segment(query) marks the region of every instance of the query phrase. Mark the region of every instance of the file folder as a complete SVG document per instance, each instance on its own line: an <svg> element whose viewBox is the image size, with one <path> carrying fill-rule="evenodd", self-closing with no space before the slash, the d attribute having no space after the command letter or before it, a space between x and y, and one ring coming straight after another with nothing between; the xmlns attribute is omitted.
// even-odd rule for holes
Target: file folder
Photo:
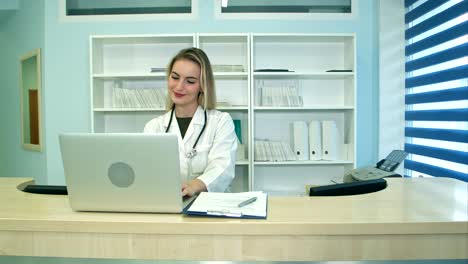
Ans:
<svg viewBox="0 0 468 264"><path fill-rule="evenodd" d="M293 150L295 154L297 160L309 160L309 144L308 140L309 136L307 124L305 121L294 121L292 125L293 145Z"/></svg>
<svg viewBox="0 0 468 264"><path fill-rule="evenodd" d="M322 158L322 131L321 122L319 121L311 121L309 124L309 159L312 160L321 160Z"/></svg>
<svg viewBox="0 0 468 264"><path fill-rule="evenodd" d="M325 160L337 160L338 156L338 150L339 142L338 131L337 126L335 121L331 120L324 120L326 121L322 121L322 159Z"/></svg>

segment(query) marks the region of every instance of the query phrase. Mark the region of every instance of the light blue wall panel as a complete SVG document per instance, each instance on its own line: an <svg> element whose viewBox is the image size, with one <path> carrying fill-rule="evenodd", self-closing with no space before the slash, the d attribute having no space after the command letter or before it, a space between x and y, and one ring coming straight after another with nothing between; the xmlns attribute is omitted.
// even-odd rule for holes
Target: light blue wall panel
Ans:
<svg viewBox="0 0 468 264"><path fill-rule="evenodd" d="M44 52L44 15L45 11L44 0L18 0L18 10L10 12L7 18L0 21L0 81L0 113L2 113L0 121L0 176L9 176L35 177L38 182L46 182L46 174L47 162L45 152L36 152L23 149L21 145L20 114L19 79L19 60L22 55L36 48L41 48ZM43 93L43 99L46 97L47 89L42 81ZM46 132L46 127L43 126L43 137ZM46 144L43 148L47 149Z"/></svg>
<svg viewBox="0 0 468 264"><path fill-rule="evenodd" d="M357 95L357 166L375 163L377 158L378 100L377 83L378 64L377 28L377 9L375 1L363 0L358 1L358 15L353 19L329 20L261 20L257 19L245 20L223 20L214 18L213 1L199 1L199 17L194 20L185 20L181 21L173 20L98 22L94 21L80 22L64 22L59 19L58 0L53 0L45 2L45 37L46 47L45 54L47 95L45 111L47 132L46 136L49 183L60 184L64 183L63 171L58 142L58 134L64 132L81 132L90 131L89 46L89 36L96 34L100 35L111 34L146 34L201 33L228 33L232 32L275 33L356 33L357 51L357 81L359 85Z"/></svg>

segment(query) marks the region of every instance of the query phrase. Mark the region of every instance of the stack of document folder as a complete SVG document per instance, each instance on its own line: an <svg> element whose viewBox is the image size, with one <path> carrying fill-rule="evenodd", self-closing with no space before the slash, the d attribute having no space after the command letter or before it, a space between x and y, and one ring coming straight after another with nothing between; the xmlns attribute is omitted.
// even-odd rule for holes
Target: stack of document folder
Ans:
<svg viewBox="0 0 468 264"><path fill-rule="evenodd" d="M127 88L113 87L112 92L112 107L117 108L164 108L166 101L166 93L167 93L165 88Z"/></svg>
<svg viewBox="0 0 468 264"><path fill-rule="evenodd" d="M255 148L254 155L255 161L295 161L296 157L291 149L290 145L288 143L284 142L268 140L259 140L255 139L255 144L254 142Z"/></svg>
<svg viewBox="0 0 468 264"><path fill-rule="evenodd" d="M239 218L262 219L266 219L267 215L267 194L263 192L252 192L230 193L208 192L202 192L194 201L184 209L183 213L187 215L205 216L224 217Z"/></svg>

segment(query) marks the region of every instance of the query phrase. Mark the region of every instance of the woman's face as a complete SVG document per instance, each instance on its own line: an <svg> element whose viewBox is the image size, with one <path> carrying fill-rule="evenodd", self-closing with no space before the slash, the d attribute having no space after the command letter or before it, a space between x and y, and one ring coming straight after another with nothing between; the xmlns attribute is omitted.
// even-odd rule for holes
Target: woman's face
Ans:
<svg viewBox="0 0 468 264"><path fill-rule="evenodd" d="M172 100L176 106L190 106L194 107L198 106L198 95L201 90L200 83L200 74L201 70L199 65L189 60L183 59L176 61L173 65L170 75L168 79L168 88L170 96Z"/></svg>

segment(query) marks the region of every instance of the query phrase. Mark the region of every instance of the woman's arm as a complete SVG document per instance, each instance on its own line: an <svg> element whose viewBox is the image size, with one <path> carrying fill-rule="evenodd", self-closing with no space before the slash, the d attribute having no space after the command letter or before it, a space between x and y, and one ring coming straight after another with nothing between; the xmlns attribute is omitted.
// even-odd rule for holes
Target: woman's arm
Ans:
<svg viewBox="0 0 468 264"><path fill-rule="evenodd" d="M226 113L221 113L221 116L217 122L213 122L216 127L213 143L208 154L207 166L202 174L197 179L203 182L207 191L214 192L224 192L229 186L234 178L237 146L237 137L234 128L234 124L230 115Z"/></svg>

